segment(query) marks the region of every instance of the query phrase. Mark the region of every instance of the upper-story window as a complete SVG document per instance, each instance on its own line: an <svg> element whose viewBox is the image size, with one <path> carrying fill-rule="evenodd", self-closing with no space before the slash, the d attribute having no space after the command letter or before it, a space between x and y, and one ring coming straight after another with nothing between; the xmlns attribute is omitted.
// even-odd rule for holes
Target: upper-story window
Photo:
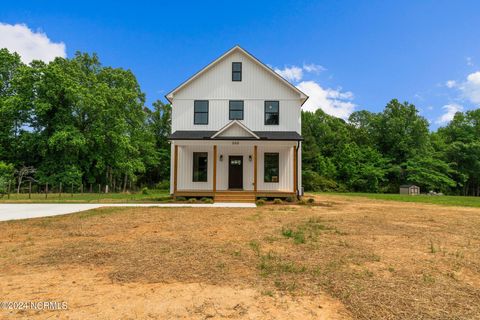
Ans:
<svg viewBox="0 0 480 320"><path fill-rule="evenodd" d="M244 118L244 101L235 100L233 101L229 101L229 120L243 120Z"/></svg>
<svg viewBox="0 0 480 320"><path fill-rule="evenodd" d="M232 81L242 81L242 63L240 62L232 62Z"/></svg>
<svg viewBox="0 0 480 320"><path fill-rule="evenodd" d="M279 125L279 101L265 101L265 125Z"/></svg>
<svg viewBox="0 0 480 320"><path fill-rule="evenodd" d="M209 102L208 100L195 100L194 103L194 124L197 125L206 125L208 124L208 120Z"/></svg>

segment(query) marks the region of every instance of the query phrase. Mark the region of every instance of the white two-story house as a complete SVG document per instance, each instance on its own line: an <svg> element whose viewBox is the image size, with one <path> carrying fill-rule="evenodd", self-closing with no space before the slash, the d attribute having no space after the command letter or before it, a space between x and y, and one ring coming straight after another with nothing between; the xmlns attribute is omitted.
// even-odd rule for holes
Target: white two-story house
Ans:
<svg viewBox="0 0 480 320"><path fill-rule="evenodd" d="M301 107L308 97L297 88L239 46L235 46L165 96L172 105L171 161L171 192L173 196L198 197L214 197L215 201L254 201L256 197L286 197L298 195L301 189Z"/></svg>

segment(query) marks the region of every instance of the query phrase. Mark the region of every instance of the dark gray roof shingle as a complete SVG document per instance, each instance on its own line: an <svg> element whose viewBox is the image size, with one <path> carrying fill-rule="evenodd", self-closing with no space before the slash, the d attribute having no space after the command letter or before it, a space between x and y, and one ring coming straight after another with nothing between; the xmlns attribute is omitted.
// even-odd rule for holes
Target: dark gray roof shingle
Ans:
<svg viewBox="0 0 480 320"><path fill-rule="evenodd" d="M193 131L191 130L187 131L179 130L181 131L176 131L170 135L169 139L171 140L258 140L253 137L218 137L211 139L211 137L218 131ZM262 140L294 141L303 140L303 137L295 131L253 131Z"/></svg>

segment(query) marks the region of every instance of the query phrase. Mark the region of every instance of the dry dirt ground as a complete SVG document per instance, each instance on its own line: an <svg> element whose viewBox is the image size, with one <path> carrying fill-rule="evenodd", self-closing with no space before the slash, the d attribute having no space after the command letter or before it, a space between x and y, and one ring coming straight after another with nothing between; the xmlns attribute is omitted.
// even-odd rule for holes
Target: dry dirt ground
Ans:
<svg viewBox="0 0 480 320"><path fill-rule="evenodd" d="M0 310L0 318L57 319L349 319L480 319L480 209L441 206L321 195L314 206L273 205L250 209L156 208L104 208L71 215L0 223L0 301L66 301L68 310Z"/></svg>

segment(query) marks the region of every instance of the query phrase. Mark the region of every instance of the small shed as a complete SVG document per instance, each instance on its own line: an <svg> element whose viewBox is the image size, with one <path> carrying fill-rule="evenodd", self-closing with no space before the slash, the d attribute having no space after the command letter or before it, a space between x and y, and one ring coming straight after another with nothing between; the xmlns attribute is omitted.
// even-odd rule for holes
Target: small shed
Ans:
<svg viewBox="0 0 480 320"><path fill-rule="evenodd" d="M420 193L420 187L417 186L412 184L408 184L404 185L401 185L400 188L400 194L413 195L419 195Z"/></svg>

